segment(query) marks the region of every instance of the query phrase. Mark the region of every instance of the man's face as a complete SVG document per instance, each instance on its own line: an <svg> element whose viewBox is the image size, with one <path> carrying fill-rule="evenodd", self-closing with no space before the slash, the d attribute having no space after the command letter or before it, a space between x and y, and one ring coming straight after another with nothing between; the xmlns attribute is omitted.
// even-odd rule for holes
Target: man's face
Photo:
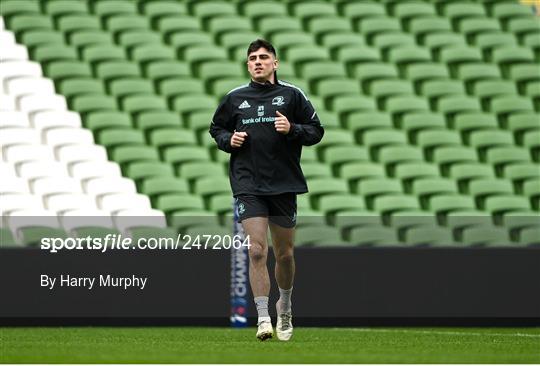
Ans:
<svg viewBox="0 0 540 366"><path fill-rule="evenodd" d="M253 80L264 83L268 80L270 80L274 72L278 65L278 62L272 53L262 47L257 50L249 54L247 62L249 72Z"/></svg>

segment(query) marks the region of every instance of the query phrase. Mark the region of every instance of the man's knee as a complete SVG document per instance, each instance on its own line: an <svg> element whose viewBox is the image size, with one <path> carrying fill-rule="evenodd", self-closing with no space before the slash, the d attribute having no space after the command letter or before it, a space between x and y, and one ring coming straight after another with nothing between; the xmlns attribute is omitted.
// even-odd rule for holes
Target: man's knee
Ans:
<svg viewBox="0 0 540 366"><path fill-rule="evenodd" d="M293 262L294 260L294 258L293 249L292 248L285 250L278 253L277 252L276 259L280 264L289 264Z"/></svg>
<svg viewBox="0 0 540 366"><path fill-rule="evenodd" d="M267 249L263 244L255 242L252 242L249 251L249 256L252 261L257 262L263 261L266 262L267 256Z"/></svg>

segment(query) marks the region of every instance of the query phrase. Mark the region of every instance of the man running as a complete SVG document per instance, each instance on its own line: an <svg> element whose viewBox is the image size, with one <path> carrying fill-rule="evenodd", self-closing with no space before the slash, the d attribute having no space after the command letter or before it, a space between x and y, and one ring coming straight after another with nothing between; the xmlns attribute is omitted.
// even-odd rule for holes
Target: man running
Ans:
<svg viewBox="0 0 540 366"><path fill-rule="evenodd" d="M217 142L218 148L231 154L229 175L232 189L237 204L239 217L246 235L250 236L249 263L250 282L258 314L258 325L257 338L263 341L273 337L273 329L268 310L270 283L266 262L268 253L267 232L270 227L275 259L275 276L279 289L280 297L276 304L277 316L276 330L278 339L285 341L290 339L293 333L291 299L295 270L293 251L294 229L296 222L296 194L307 193L307 185L300 166L301 147L316 144L322 139L324 132L316 112L304 93L298 87L277 79L278 62L275 49L269 42L259 39L250 44L247 51L247 65L251 78L250 83L233 89L225 96L215 112L209 132Z"/></svg>

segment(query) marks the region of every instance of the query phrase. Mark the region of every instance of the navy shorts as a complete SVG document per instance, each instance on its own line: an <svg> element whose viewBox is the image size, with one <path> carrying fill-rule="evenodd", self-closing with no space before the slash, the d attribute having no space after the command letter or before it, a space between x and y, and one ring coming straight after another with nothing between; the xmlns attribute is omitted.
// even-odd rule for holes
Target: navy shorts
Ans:
<svg viewBox="0 0 540 366"><path fill-rule="evenodd" d="M254 217L268 217L269 221L284 228L293 228L296 224L296 216L297 206L296 193L286 193L277 195L249 195L243 194L236 196L236 203L238 210L239 221Z"/></svg>

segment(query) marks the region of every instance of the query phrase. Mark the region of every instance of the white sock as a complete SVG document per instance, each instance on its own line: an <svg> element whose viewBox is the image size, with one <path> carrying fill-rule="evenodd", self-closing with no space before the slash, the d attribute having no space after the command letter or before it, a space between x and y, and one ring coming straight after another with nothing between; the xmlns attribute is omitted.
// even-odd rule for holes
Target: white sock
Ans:
<svg viewBox="0 0 540 366"><path fill-rule="evenodd" d="M255 302L258 314L258 323L265 321L270 321L270 317L268 311L268 306L269 298L266 296L259 296L254 298L254 302Z"/></svg>
<svg viewBox="0 0 540 366"><path fill-rule="evenodd" d="M280 296L279 300L280 302L280 310L283 312L290 312L291 310L291 297L293 288L291 287L290 289L286 290L279 288Z"/></svg>

